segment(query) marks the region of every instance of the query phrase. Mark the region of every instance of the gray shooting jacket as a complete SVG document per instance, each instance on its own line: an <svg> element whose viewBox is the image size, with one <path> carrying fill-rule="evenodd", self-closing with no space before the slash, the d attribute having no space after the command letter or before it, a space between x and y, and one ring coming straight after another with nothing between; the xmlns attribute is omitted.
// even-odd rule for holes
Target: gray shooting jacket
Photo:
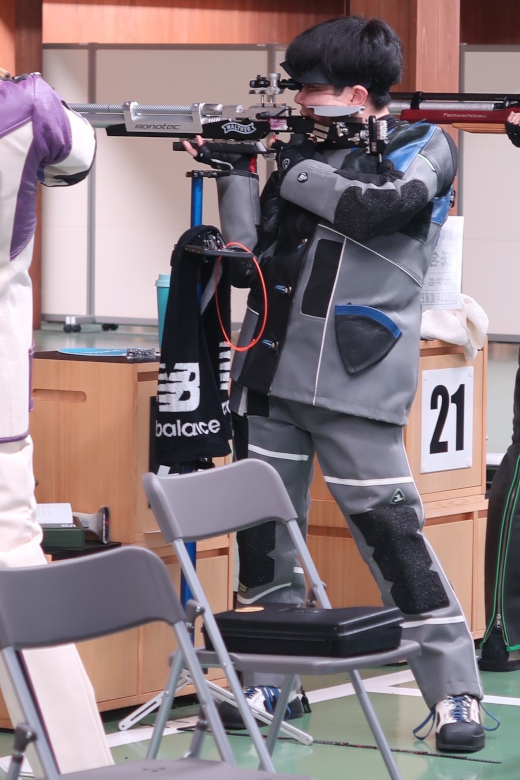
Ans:
<svg viewBox="0 0 520 780"><path fill-rule="evenodd" d="M457 161L456 150L450 138L439 127L424 123L410 125L390 119L391 135L381 165L365 151L319 145L314 156L291 167L280 183L276 172L260 196L257 177L236 173L218 179L219 202L223 236L228 241L239 241L249 247L256 246L267 288L268 310L267 324L259 343L246 353L236 353L232 369L232 409L240 414L258 413L268 395L404 426L416 391L420 347L421 287L440 232L449 210ZM257 279L253 278L239 345L247 345L258 332L263 319L263 294Z"/></svg>

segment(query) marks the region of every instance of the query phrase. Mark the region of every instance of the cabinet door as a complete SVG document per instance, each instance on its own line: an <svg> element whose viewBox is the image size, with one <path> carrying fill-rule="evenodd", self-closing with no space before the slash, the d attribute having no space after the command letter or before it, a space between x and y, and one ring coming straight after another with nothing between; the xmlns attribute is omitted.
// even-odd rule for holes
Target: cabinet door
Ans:
<svg viewBox="0 0 520 780"><path fill-rule="evenodd" d="M168 662L168 657L176 648L176 642L171 630L168 626L157 623L141 627L141 668L139 693L149 693L160 691L165 685L169 671ZM213 612L225 611L228 607L228 579L229 555L218 555L213 557L197 558L197 572ZM176 563L172 563L167 566L177 591L179 593L180 573L180 566ZM201 627L201 620L197 620L196 646L203 646ZM208 675L210 679L222 677L222 670L214 669L209 671Z"/></svg>
<svg viewBox="0 0 520 780"><path fill-rule="evenodd" d="M134 696L138 693L138 628L110 636L78 643L77 647L95 691L96 699L98 703Z"/></svg>
<svg viewBox="0 0 520 780"><path fill-rule="evenodd" d="M455 592L471 630L473 630L472 621L473 567L473 518L431 525L427 524L424 530L425 535L433 547L443 569Z"/></svg>

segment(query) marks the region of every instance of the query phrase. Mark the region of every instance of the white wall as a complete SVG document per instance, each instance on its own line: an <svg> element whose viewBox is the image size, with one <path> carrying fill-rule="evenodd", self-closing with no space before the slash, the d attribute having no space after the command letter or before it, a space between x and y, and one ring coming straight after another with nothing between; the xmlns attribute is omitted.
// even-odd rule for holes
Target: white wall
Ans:
<svg viewBox="0 0 520 780"><path fill-rule="evenodd" d="M520 317L517 304L517 292L520 288L520 218L518 184L520 180L520 149L514 147L505 134L480 134L462 133L462 174L461 178L462 212L465 218L464 235L463 292L475 298L485 309L490 319L489 333L505 340L510 337L520 339ZM462 90L467 92L520 93L520 47L491 47L463 47L463 77Z"/></svg>
<svg viewBox="0 0 520 780"><path fill-rule="evenodd" d="M88 184L86 180L73 187L42 188L42 310L46 315L86 314L87 308L87 230ZM62 97L70 102L88 102L88 51L84 49L43 49L43 75Z"/></svg>
<svg viewBox="0 0 520 780"><path fill-rule="evenodd" d="M171 250L180 236L190 225L190 180L185 177L185 171L200 167L187 154L172 152L172 139L108 138L104 130L97 130L98 148L95 169L94 226L94 315L100 321L153 321L157 318L155 280L159 273L168 273ZM243 49L215 47L117 48L96 48L95 79L95 102L120 104L129 100L147 104L190 104L194 102L221 102L249 106L259 99L248 94L249 80L259 73L267 74L267 46ZM86 303L86 232L87 216L86 185L78 185L84 190L71 200L68 193L46 193L44 228L44 314L84 314ZM44 75L68 102L86 102L87 68L86 50L45 48ZM207 179L204 183L204 223L219 225L215 182ZM233 290L232 319L238 323L244 315L247 290ZM70 62L82 73L72 78ZM265 163L259 165L261 179L265 181ZM76 275L71 277L70 268L73 261Z"/></svg>

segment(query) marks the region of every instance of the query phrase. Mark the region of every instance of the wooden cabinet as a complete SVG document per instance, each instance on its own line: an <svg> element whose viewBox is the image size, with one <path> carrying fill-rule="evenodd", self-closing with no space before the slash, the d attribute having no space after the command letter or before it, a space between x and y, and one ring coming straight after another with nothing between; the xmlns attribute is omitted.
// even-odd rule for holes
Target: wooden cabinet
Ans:
<svg viewBox="0 0 520 780"><path fill-rule="evenodd" d="M484 599L484 555L487 503L485 496L485 442L486 420L487 345L471 363L466 362L462 348L437 341L422 341L421 345L420 376L418 390L404 435L410 466L425 507L425 534L434 548L462 606L474 637L481 637L485 630ZM466 366L473 367L473 438L471 467L421 474L421 424L422 390L421 376L423 371L446 368L459 368ZM378 589L366 565L361 558L343 517L331 495L316 461L311 494L308 543L321 575L327 584L329 597L334 606L377 605L381 603Z"/></svg>
<svg viewBox="0 0 520 780"><path fill-rule="evenodd" d="M124 543L142 543L145 532L158 529L141 485L141 475L148 471L150 400L156 393L158 363L130 363L124 359L106 359L102 362L89 359L60 359L59 353L43 353L34 360L33 386L34 410L31 416L31 432L34 442L34 472L39 483L35 493L38 502L69 502L76 511L92 513L105 504L111 507L111 539Z"/></svg>

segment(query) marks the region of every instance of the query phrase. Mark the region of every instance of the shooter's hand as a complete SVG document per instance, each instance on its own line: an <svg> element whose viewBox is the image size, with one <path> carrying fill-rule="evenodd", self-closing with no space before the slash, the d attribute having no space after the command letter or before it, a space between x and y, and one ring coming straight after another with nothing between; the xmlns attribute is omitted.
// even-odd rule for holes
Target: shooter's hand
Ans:
<svg viewBox="0 0 520 780"><path fill-rule="evenodd" d="M505 127L509 138L515 146L520 147L520 112L511 112L507 119Z"/></svg>
<svg viewBox="0 0 520 780"><path fill-rule="evenodd" d="M205 142L201 136L196 136L197 146L193 146L189 141L184 140L183 145L187 152L198 162L206 164L215 169L230 173L235 172L245 174L257 174L257 155L235 154L231 152L213 152L209 143Z"/></svg>
<svg viewBox="0 0 520 780"><path fill-rule="evenodd" d="M276 150L278 169L280 179L293 167L306 159L312 158L316 149L316 143L306 138L304 141L297 144L285 143L279 140L276 140L270 144L272 149Z"/></svg>

